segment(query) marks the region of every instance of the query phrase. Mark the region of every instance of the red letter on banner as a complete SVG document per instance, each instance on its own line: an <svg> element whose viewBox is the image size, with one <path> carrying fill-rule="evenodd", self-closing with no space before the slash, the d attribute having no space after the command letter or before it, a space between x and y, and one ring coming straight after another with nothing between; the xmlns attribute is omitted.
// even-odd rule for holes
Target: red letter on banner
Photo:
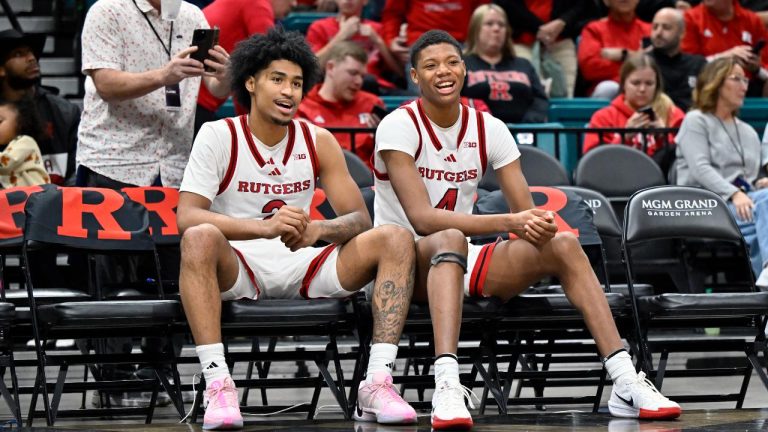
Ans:
<svg viewBox="0 0 768 432"><path fill-rule="evenodd" d="M162 231L162 235L178 235L179 233L176 217L174 209L178 206L179 194L177 189L158 187L129 187L121 190L128 195L130 199L143 205L148 211L157 215L163 223ZM156 202L147 202L147 193L153 190L163 194L163 200Z"/></svg>
<svg viewBox="0 0 768 432"><path fill-rule="evenodd" d="M97 238L107 240L130 240L130 232L125 231L118 223L112 214L121 208L123 204L123 197L116 191L108 189L99 189L98 193L94 188L61 188L63 206L62 211L62 225L56 230L59 235L72 237L87 238L87 231L83 225L83 214L88 213L94 216L103 229L98 230ZM104 199L100 204L84 204L82 195L86 191L101 194Z"/></svg>

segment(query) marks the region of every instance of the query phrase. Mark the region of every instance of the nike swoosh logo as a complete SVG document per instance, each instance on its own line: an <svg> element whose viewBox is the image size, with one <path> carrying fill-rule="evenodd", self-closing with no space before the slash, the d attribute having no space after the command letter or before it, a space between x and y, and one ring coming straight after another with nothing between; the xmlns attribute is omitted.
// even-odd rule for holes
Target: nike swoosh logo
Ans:
<svg viewBox="0 0 768 432"><path fill-rule="evenodd" d="M631 396L628 400L621 397L617 392L616 396L626 404L630 406L634 407L633 400L633 399Z"/></svg>
<svg viewBox="0 0 768 432"><path fill-rule="evenodd" d="M363 412L359 405L360 404L356 404L356 411L358 416L361 417L363 416Z"/></svg>

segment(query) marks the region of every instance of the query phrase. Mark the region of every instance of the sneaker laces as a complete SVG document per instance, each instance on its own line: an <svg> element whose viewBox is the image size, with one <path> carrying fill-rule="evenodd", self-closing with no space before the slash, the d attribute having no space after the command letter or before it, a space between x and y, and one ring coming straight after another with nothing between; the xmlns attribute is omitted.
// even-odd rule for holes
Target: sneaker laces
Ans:
<svg viewBox="0 0 768 432"><path fill-rule="evenodd" d="M200 384L200 378L201 378L200 374L193 374L191 385L195 395L192 405L189 411L178 423L184 423L190 416L195 409L197 405L198 393L196 386Z"/></svg>
<svg viewBox="0 0 768 432"><path fill-rule="evenodd" d="M371 387L371 394L372 398L381 393L381 398L388 404L392 402L398 402L402 399L400 395L394 388L390 383L385 382L381 383L372 383L367 385Z"/></svg>
<svg viewBox="0 0 768 432"><path fill-rule="evenodd" d="M645 373L641 371L637 375L637 380L636 382L640 384L640 389L644 392L651 392L653 397L660 397L666 399L666 397L662 395L651 381L647 378Z"/></svg>
<svg viewBox="0 0 768 432"><path fill-rule="evenodd" d="M473 403L472 398L480 402L479 398L475 395L473 391L458 382L454 383L448 381L444 381L441 385L439 394L443 393L456 395L458 393L462 394L460 398L458 398L447 396L440 397L440 401L438 402L440 405L447 404L450 411L461 409L466 409L465 400L466 400L471 410L476 408Z"/></svg>
<svg viewBox="0 0 768 432"><path fill-rule="evenodd" d="M222 385L219 387L206 389L206 392L210 392L208 395L208 405L214 403L218 406L239 406L239 402L237 400L237 393L233 387L224 385L226 380L221 380Z"/></svg>

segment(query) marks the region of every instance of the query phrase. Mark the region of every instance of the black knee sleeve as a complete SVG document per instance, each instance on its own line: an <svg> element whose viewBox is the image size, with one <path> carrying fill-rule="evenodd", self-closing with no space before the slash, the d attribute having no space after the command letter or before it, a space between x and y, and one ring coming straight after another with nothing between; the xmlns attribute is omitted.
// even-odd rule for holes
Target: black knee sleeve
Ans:
<svg viewBox="0 0 768 432"><path fill-rule="evenodd" d="M467 259L462 255L458 253L452 252L442 252L433 256L430 262L431 266L434 266L443 262L448 262L453 263L459 265L462 269L465 274L467 271Z"/></svg>

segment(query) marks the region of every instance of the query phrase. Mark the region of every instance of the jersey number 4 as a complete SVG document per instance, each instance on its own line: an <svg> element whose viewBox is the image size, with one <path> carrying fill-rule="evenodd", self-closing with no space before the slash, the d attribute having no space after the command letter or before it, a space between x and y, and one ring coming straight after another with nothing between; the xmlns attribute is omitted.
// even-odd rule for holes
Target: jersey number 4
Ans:
<svg viewBox="0 0 768 432"><path fill-rule="evenodd" d="M435 208L447 210L454 211L456 206L458 195L458 188L451 188L446 191L444 195L440 200L435 206Z"/></svg>

